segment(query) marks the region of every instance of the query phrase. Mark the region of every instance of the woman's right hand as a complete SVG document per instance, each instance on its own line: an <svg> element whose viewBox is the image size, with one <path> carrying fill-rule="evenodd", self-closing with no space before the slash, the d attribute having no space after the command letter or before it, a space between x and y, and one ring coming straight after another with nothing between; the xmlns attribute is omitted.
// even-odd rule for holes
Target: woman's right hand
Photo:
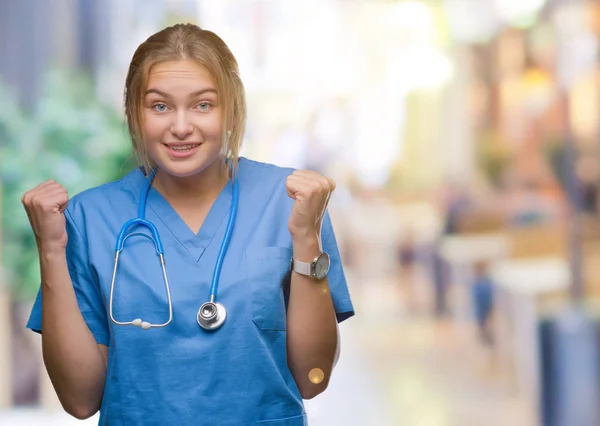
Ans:
<svg viewBox="0 0 600 426"><path fill-rule="evenodd" d="M69 200L67 190L54 180L49 180L26 192L21 199L27 214L31 226L34 233L39 250L45 249L52 250L60 250L65 248L67 244L66 220L64 214Z"/></svg>

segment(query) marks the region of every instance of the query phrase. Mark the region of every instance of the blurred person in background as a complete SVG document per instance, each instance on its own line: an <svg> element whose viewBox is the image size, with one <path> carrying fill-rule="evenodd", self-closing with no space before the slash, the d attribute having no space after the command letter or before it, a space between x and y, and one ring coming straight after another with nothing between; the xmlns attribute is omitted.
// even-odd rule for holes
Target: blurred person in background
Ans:
<svg viewBox="0 0 600 426"><path fill-rule="evenodd" d="M595 156L587 155L588 156L582 155L577 164L576 169L576 173L581 186L582 196L582 208L585 213L593 218L597 218L599 208L600 174L600 162Z"/></svg>
<svg viewBox="0 0 600 426"><path fill-rule="evenodd" d="M458 233L464 216L468 211L472 203L465 189L456 182L449 182L442 190L439 211L442 227L431 249L432 265L432 280L434 289L434 315L438 318L444 318L450 313L447 299L448 289L450 285L450 267L447 261L443 257L440 250L441 241L444 237Z"/></svg>
<svg viewBox="0 0 600 426"><path fill-rule="evenodd" d="M63 407L70 414L83 420L100 410L100 424L121 425L211 424L222 425L268 423L272 425L306 425L306 414L302 400L312 398L324 391L340 352L338 324L354 314L330 218L326 209L335 182L315 172L278 167L238 156L245 127L246 103L236 59L218 35L189 24L179 24L152 35L135 51L126 80L125 107L133 148L142 165L120 180L87 190L69 200L67 190L55 181L43 182L21 197L38 245L42 284L27 326L41 335L45 365Z"/></svg>
<svg viewBox="0 0 600 426"><path fill-rule="evenodd" d="M493 334L491 322L491 318L494 304L494 287L493 282L488 272L488 263L481 261L475 264L474 273L474 279L471 287L473 307L478 330L478 335L482 343L490 346L493 342Z"/></svg>
<svg viewBox="0 0 600 426"><path fill-rule="evenodd" d="M399 269L399 281L400 289L404 296L403 299L406 300L409 313L414 314L418 314L419 307L417 297L418 292L416 286L420 284L417 280L416 271L418 260L418 252L417 241L414 230L410 229L400 238L397 250L397 258Z"/></svg>
<svg viewBox="0 0 600 426"><path fill-rule="evenodd" d="M464 215L473 204L469 197L466 189L456 182L451 182L444 188L444 192L442 198L443 232L444 235L450 235L458 233L460 229L461 221Z"/></svg>

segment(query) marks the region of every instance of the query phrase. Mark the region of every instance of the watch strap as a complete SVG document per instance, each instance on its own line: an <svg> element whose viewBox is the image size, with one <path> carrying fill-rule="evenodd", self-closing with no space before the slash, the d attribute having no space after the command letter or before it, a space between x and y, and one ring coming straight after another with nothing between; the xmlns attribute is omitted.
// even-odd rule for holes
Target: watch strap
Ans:
<svg viewBox="0 0 600 426"><path fill-rule="evenodd" d="M311 272L312 270L312 262L304 262L296 260L292 257L291 262L292 270L300 274L308 276L312 276Z"/></svg>

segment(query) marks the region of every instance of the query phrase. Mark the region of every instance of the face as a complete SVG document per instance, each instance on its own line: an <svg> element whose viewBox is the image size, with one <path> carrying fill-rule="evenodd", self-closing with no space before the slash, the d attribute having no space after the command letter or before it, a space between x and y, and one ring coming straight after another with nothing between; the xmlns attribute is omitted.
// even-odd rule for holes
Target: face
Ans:
<svg viewBox="0 0 600 426"><path fill-rule="evenodd" d="M154 65L150 71L143 102L143 132L148 155L160 169L172 176L181 177L191 176L202 172L209 168L220 157L222 138L222 113L215 84L212 77L206 68L192 61L183 60L164 62Z"/></svg>

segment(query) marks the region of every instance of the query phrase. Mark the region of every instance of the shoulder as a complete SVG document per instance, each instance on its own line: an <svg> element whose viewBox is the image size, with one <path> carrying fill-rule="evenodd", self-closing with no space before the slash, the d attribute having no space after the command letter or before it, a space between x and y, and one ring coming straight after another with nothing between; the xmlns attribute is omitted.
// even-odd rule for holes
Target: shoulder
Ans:
<svg viewBox="0 0 600 426"><path fill-rule="evenodd" d="M113 211L123 205L123 203L128 203L133 200L136 184L143 179L143 175L137 168L127 174L123 178L87 189L71 197L67 209L67 214L73 218L77 218L93 212L99 214L108 210Z"/></svg>
<svg viewBox="0 0 600 426"><path fill-rule="evenodd" d="M250 160L246 158L241 158L239 168L239 177L241 185L247 186L252 191L256 190L263 194L275 191L279 192L285 186L287 178L295 169L287 167L283 167L273 164ZM285 190L282 192L285 194Z"/></svg>
<svg viewBox="0 0 600 426"><path fill-rule="evenodd" d="M283 167L268 163L252 160L242 157L239 162L240 166L240 176L245 180L260 179L267 182L274 181L284 181L295 169L288 167Z"/></svg>
<svg viewBox="0 0 600 426"><path fill-rule="evenodd" d="M266 215L270 208L278 214L287 214L291 208L292 204L292 200L288 197L286 189L286 181L288 177L295 169L287 167L283 167L272 164L241 158L239 166L239 179L240 183L241 197L247 200L253 205L259 204L265 206L261 211Z"/></svg>

